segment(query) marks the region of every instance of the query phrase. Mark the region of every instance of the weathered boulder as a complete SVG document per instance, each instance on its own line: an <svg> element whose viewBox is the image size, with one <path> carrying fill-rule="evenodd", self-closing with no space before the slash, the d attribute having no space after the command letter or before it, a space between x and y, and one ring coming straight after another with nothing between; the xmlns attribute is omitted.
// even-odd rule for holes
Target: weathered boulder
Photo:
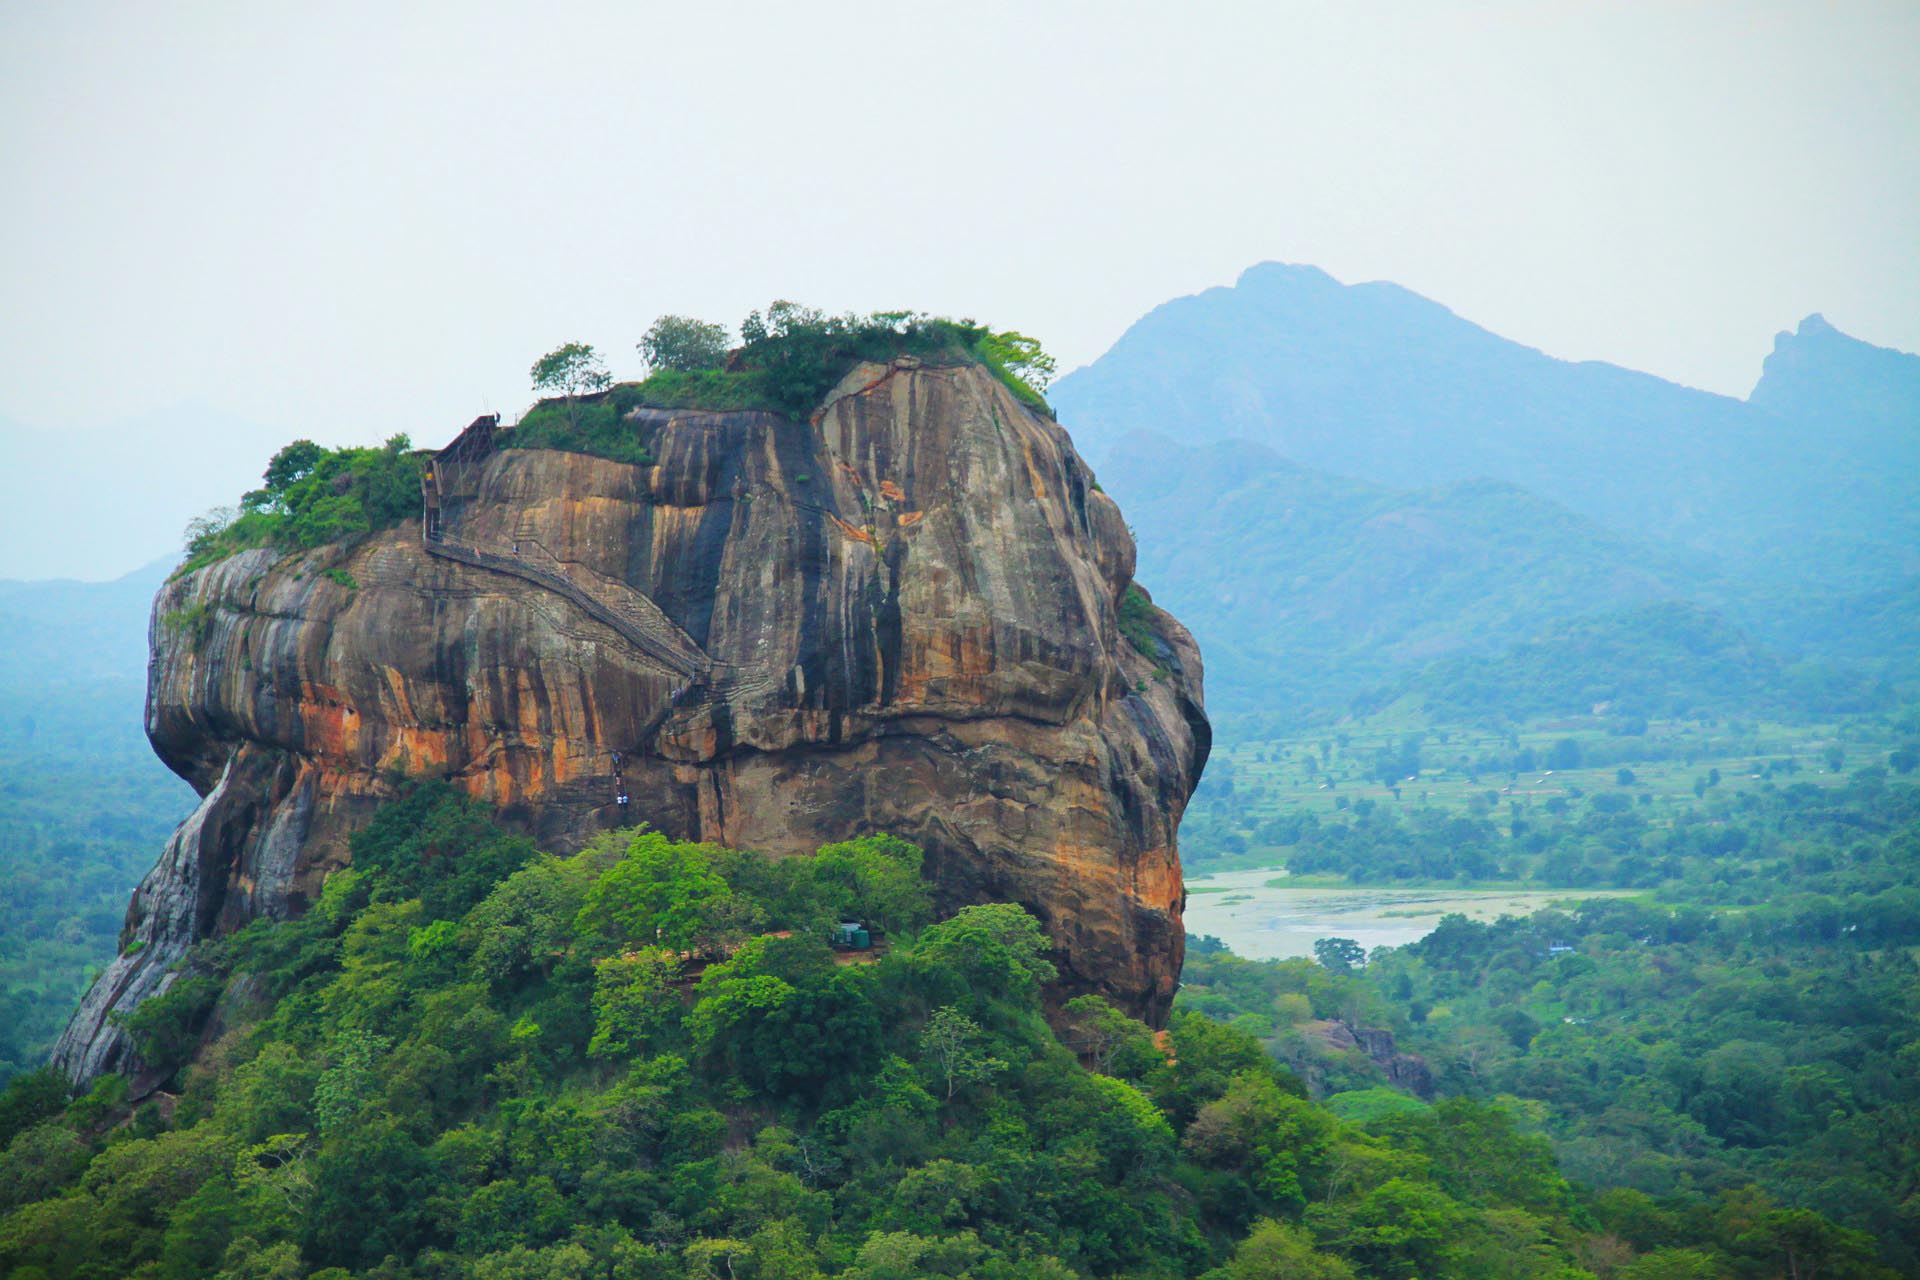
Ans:
<svg viewBox="0 0 1920 1280"><path fill-rule="evenodd" d="M1025 407L984 369L903 361L854 368L807 423L765 413L636 411L629 419L656 461L648 467L553 450L485 448L440 468L437 538L412 525L306 554L246 551L171 581L155 603L146 727L158 754L205 797L133 897L121 955L90 992L56 1049L56 1062L81 1079L125 1064L129 1046L107 1015L165 987L168 967L196 940L301 909L348 856L348 837L406 775L447 777L560 851L605 828L644 820L673 835L791 854L866 831L891 831L922 844L941 906L1018 901L1041 917L1057 945L1062 995L1094 990L1156 1023L1164 1019L1181 964L1183 891L1175 829L1209 750L1198 651L1177 621L1149 609L1150 657L1121 634L1116 616L1135 563L1128 529L1058 426Z"/></svg>
<svg viewBox="0 0 1920 1280"><path fill-rule="evenodd" d="M1299 1029L1308 1040L1330 1056L1346 1055L1365 1056L1381 1069L1390 1085L1421 1099L1432 1099L1436 1088L1431 1066L1422 1056L1398 1051L1395 1037L1391 1030L1359 1027L1339 1019L1310 1021L1300 1024ZM1307 1072L1317 1082L1324 1074L1309 1066Z"/></svg>

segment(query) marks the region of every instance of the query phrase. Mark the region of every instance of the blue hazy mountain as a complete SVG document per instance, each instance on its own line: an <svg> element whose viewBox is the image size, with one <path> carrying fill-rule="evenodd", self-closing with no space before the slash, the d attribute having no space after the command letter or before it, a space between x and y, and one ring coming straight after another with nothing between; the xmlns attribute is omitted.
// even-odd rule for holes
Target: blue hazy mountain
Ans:
<svg viewBox="0 0 1920 1280"><path fill-rule="evenodd" d="M1103 487L1119 494L1139 545L1138 573L1161 604L1189 622L1205 653L1209 709L1229 732L1240 716L1342 705L1355 695L1451 654L1488 652L1574 617L1685 597L1716 581L1712 566L1686 554L1655 549L1508 482L1471 480L1420 490L1401 490L1302 467L1257 444L1229 440L1185 448L1162 436L1136 432L1116 444L1101 472Z"/></svg>
<svg viewBox="0 0 1920 1280"><path fill-rule="evenodd" d="M1344 285L1315 268L1268 263L1247 270L1236 285L1170 301L1142 318L1097 362L1057 382L1051 398L1087 456L1099 467L1122 437L1143 429L1194 445L1237 439L1257 443L1304 467L1411 490L1486 478L1515 484L1622 533L1715 555L1729 569L1867 589L1920 575L1920 468L1908 465L1920 448L1920 358L1868 346L1813 318L1780 340L1755 393L1746 401L1696 390L1611 364L1562 361L1471 324L1439 304L1390 283ZM1109 485L1125 508L1129 494Z"/></svg>
<svg viewBox="0 0 1920 1280"><path fill-rule="evenodd" d="M61 420L24 421L0 417L0 516L0 545L8 554L0 572L19 579L50 580L71 576L99 583L180 547L187 521L255 486L266 462L294 433L282 425L255 423L200 403L161 405L111 422L81 425Z"/></svg>
<svg viewBox="0 0 1920 1280"><path fill-rule="evenodd" d="M131 889L155 859L172 827L193 807L193 791L160 762L147 742L142 723L150 602L172 565L172 557L110 582L0 581L0 900L7 904L0 916L0 1077L40 1062L96 967L112 957Z"/></svg>
<svg viewBox="0 0 1920 1280"><path fill-rule="evenodd" d="M1887 449L1897 451L1902 461L1920 461L1920 356L1868 344L1837 330L1817 313L1805 319L1794 333L1780 332L1747 403L1783 419L1826 431L1832 447L1853 451Z"/></svg>
<svg viewBox="0 0 1920 1280"><path fill-rule="evenodd" d="M1392 284L1343 285L1315 268L1264 263L1227 287L1168 302L1141 319L1098 362L1057 382L1052 402L1138 533L1141 580L1195 631L1208 657L1209 703L1223 718L1338 706L1365 690L1401 685L1428 664L1530 644L1584 618L1583 652L1655 654L1664 621L1708 618L1730 638L1705 652L1737 664L1716 687L1733 688L1758 671L1745 646L1766 645L1769 661L1833 660L1910 671L1920 616L1920 359L1845 336L1816 315L1781 336L1748 400L1714 395L1605 363L1562 361L1473 325L1438 304ZM1671 671L1700 670L1699 625L1671 626ZM1807 686L1829 691L1853 686L1824 676Z"/></svg>

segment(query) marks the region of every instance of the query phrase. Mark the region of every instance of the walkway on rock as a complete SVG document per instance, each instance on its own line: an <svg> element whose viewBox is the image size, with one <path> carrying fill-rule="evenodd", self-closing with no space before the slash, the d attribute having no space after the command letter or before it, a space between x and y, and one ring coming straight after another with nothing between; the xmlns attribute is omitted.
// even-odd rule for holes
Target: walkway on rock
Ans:
<svg viewBox="0 0 1920 1280"><path fill-rule="evenodd" d="M762 697L783 679L780 674L757 669L737 670L730 663L716 662L648 596L627 583L558 557L544 545L525 516L516 524L511 548L482 544L456 533L457 520L447 520L448 480L456 495L471 487L474 471L497 447L497 417L479 418L422 471L423 543L431 555L512 576L562 596L587 615L612 629L650 659L683 678L668 705L679 708L713 705L741 696Z"/></svg>
<svg viewBox="0 0 1920 1280"><path fill-rule="evenodd" d="M624 584L559 559L538 542L521 538L513 551L486 547L442 529L425 543L429 554L516 577L559 595L630 642L647 657L695 684L707 682L713 665L701 648L645 595Z"/></svg>

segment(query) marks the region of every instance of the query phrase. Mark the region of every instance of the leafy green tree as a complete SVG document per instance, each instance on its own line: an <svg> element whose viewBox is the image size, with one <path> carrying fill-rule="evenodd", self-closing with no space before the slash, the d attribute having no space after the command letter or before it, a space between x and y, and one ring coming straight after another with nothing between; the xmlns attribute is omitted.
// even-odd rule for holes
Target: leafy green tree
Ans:
<svg viewBox="0 0 1920 1280"><path fill-rule="evenodd" d="M658 317L636 347L649 368L689 372L721 368L726 362L728 351L728 334L725 326L679 315L665 315Z"/></svg>
<svg viewBox="0 0 1920 1280"><path fill-rule="evenodd" d="M688 1266L690 1275L708 1280L718 1280L722 1276L728 1280L739 1280L743 1273L736 1269L736 1264L751 1262L754 1252L751 1243L733 1238L721 1237L698 1240L688 1245L682 1255Z"/></svg>
<svg viewBox="0 0 1920 1280"><path fill-rule="evenodd" d="M234 1159L233 1190L245 1207L246 1228L253 1237L284 1241L295 1233L310 1204L315 1189L309 1162L311 1147L308 1133L274 1134L263 1141L243 1148Z"/></svg>
<svg viewBox="0 0 1920 1280"><path fill-rule="evenodd" d="M884 833L821 846L810 865L813 880L841 918L858 920L883 933L904 933L919 930L933 917L930 890L921 875L923 853L917 845Z"/></svg>
<svg viewBox="0 0 1920 1280"><path fill-rule="evenodd" d="M1168 1170L1175 1156L1175 1135L1166 1117L1142 1091L1125 1080L1095 1074L1077 1077L1072 1106L1057 1104L1042 1117L1050 1123L1071 1114L1075 1132L1085 1137L1104 1158L1104 1173L1115 1180L1150 1179Z"/></svg>
<svg viewBox="0 0 1920 1280"><path fill-rule="evenodd" d="M829 318L819 311L785 300L775 300L763 314L755 310L741 322L742 356L758 371L772 400L796 420L806 414L843 374L847 361L838 354L848 342L850 327L844 318Z"/></svg>
<svg viewBox="0 0 1920 1280"><path fill-rule="evenodd" d="M1041 985L1058 975L1048 956L1052 945L1037 920L1023 908L1010 904L972 905L923 931L914 952L914 962L934 1004L948 1004L967 999L977 1017L995 1000L1028 1006L1037 1001Z"/></svg>
<svg viewBox="0 0 1920 1280"><path fill-rule="evenodd" d="M435 1192L435 1172L418 1144L392 1118L374 1117L346 1127L336 1138L324 1143L312 1161L313 1200L302 1222L301 1244L304 1257L320 1265L360 1269L376 1266L389 1255L410 1256L437 1230L438 1201Z"/></svg>
<svg viewBox="0 0 1920 1280"><path fill-rule="evenodd" d="M655 947L597 960L593 1005L596 1021L589 1052L596 1056L622 1057L640 1051L676 1023L680 1000L674 986L680 972L680 963L674 953Z"/></svg>
<svg viewBox="0 0 1920 1280"><path fill-rule="evenodd" d="M310 1130L315 1124L312 1108L314 1091L323 1067L311 1057L300 1053L283 1041L265 1045L251 1060L236 1067L215 1103L215 1115L221 1126L249 1143L265 1142L276 1135Z"/></svg>
<svg viewBox="0 0 1920 1280"><path fill-rule="evenodd" d="M1256 1224L1248 1237L1235 1247L1232 1259L1224 1266L1207 1273L1201 1280L1354 1280L1355 1273L1345 1260L1317 1252L1311 1235L1298 1227L1272 1219L1263 1219Z"/></svg>
<svg viewBox="0 0 1920 1280"><path fill-rule="evenodd" d="M25 1072L11 1079L0 1093L0 1150L17 1134L43 1121L58 1115L65 1109L71 1090L68 1079L51 1066Z"/></svg>
<svg viewBox="0 0 1920 1280"><path fill-rule="evenodd" d="M1172 1059L1157 1064L1146 1079L1155 1101L1179 1129L1189 1126L1201 1107L1224 1094L1237 1077L1249 1073L1269 1075L1282 1089L1303 1095L1306 1090L1273 1060L1258 1041L1242 1027L1225 1024L1197 1013L1177 1011L1169 1022L1168 1034L1172 1047Z"/></svg>
<svg viewBox="0 0 1920 1280"><path fill-rule="evenodd" d="M185 1064L197 1046L202 1031L224 986L218 979L204 974L176 978L162 994L144 1001L122 1020L143 1062L152 1069L169 1076Z"/></svg>
<svg viewBox="0 0 1920 1280"><path fill-rule="evenodd" d="M1790 1280L1812 1280L1816 1277L1865 1277L1878 1269L1873 1266L1873 1241L1863 1233L1843 1229L1818 1213L1798 1208L1769 1210L1751 1223L1739 1223L1729 1244L1733 1250L1778 1266Z"/></svg>
<svg viewBox="0 0 1920 1280"><path fill-rule="evenodd" d="M1725 1280L1733 1274L1723 1256L1700 1249L1656 1249L1629 1262L1620 1272L1621 1280Z"/></svg>
<svg viewBox="0 0 1920 1280"><path fill-rule="evenodd" d="M283 447L273 456L263 475L264 489L247 494L242 504L249 509L258 509L269 506L284 506L285 496L294 484L310 475L327 457L328 451L310 440L299 439Z"/></svg>
<svg viewBox="0 0 1920 1280"><path fill-rule="evenodd" d="M1461 1229L1467 1219L1462 1207L1434 1187L1404 1178L1394 1178L1373 1189L1351 1204L1316 1206L1307 1214L1309 1223L1330 1249L1354 1261L1365 1273L1391 1280L1408 1280L1448 1274L1460 1251Z"/></svg>
<svg viewBox="0 0 1920 1280"><path fill-rule="evenodd" d="M577 427L574 401L576 396L602 391L612 382L598 352L591 345L570 341L543 356L532 365L529 375L535 389L550 392L557 392L566 399L570 421Z"/></svg>
<svg viewBox="0 0 1920 1280"><path fill-rule="evenodd" d="M1526 1131L1507 1107L1456 1097L1442 1099L1429 1107L1402 1110L1375 1123L1373 1132L1397 1138L1396 1145L1428 1157L1431 1178L1447 1193L1467 1203L1516 1205L1542 1213L1568 1212L1573 1192L1559 1170L1553 1147L1542 1135Z"/></svg>
<svg viewBox="0 0 1920 1280"><path fill-rule="evenodd" d="M370 903L348 926L339 939L339 974L320 998L332 1022L362 1031L385 1032L402 1017L411 994L403 978L410 959L410 943L422 912L418 900Z"/></svg>
<svg viewBox="0 0 1920 1280"><path fill-rule="evenodd" d="M675 952L715 954L745 935L762 914L753 902L737 899L727 882L714 869L714 851L708 846L669 840L658 832L645 831L634 836L623 858L598 877L586 894L577 927L623 946L661 946Z"/></svg>
<svg viewBox="0 0 1920 1280"><path fill-rule="evenodd" d="M497 988L510 989L550 976L575 940L576 922L600 868L589 853L568 860L544 858L510 875L467 915L461 926L461 943L470 950L472 972Z"/></svg>
<svg viewBox="0 0 1920 1280"><path fill-rule="evenodd" d="M356 539L372 531L412 517L418 514L420 462L407 435L395 435L378 448L322 449L309 441L297 441L278 452L265 472L265 487L245 494L239 510L220 508L192 522L186 531L187 567L197 567L232 552L254 546L311 547Z"/></svg>
<svg viewBox="0 0 1920 1280"><path fill-rule="evenodd" d="M1352 939L1333 937L1317 939L1313 945L1315 957L1322 966L1334 972L1343 974L1357 971L1365 967L1367 959L1365 949Z"/></svg>
<svg viewBox="0 0 1920 1280"><path fill-rule="evenodd" d="M858 1251L853 1268L846 1274L854 1280L924 1280L929 1277L949 1276L962 1277L975 1273L971 1270L985 1260L989 1252L971 1231L945 1236L924 1236L904 1231L872 1233ZM1044 1271L1032 1274L1047 1275Z"/></svg>
<svg viewBox="0 0 1920 1280"><path fill-rule="evenodd" d="M989 1038L978 1024L954 1007L946 1006L933 1011L918 1040L923 1059L944 1084L946 1099L951 1100L962 1085L987 1082L1007 1068L1006 1063L988 1052Z"/></svg>
<svg viewBox="0 0 1920 1280"><path fill-rule="evenodd" d="M685 1023L700 1058L722 1065L758 1090L774 1096L812 1102L825 1092L845 1090L868 1076L880 1058L881 1029L870 991L871 975L861 970L837 970L825 942L815 936L751 938L726 961L710 967L695 988L697 1000Z"/></svg>
<svg viewBox="0 0 1920 1280"><path fill-rule="evenodd" d="M469 1254L488 1254L519 1246L537 1246L555 1239L566 1227L569 1215L568 1203L549 1176L537 1175L525 1178L500 1179L474 1190L461 1207L455 1238L456 1247Z"/></svg>
<svg viewBox="0 0 1920 1280"><path fill-rule="evenodd" d="M157 1264L166 1249L169 1230L167 1211L196 1196L211 1182L217 1187L229 1174L238 1144L209 1125L189 1130L126 1137L103 1148L94 1156L75 1189L13 1211L0 1225L0 1266L19 1269L38 1266L51 1276L120 1275Z"/></svg>
<svg viewBox="0 0 1920 1280"><path fill-rule="evenodd" d="M489 809L443 781L412 783L349 840L354 867L376 875L379 895L393 899L419 897L428 920L457 919L481 900L493 886L534 857L534 844L524 837L505 832L493 823Z"/></svg>
<svg viewBox="0 0 1920 1280"><path fill-rule="evenodd" d="M1321 1186L1337 1127L1324 1110L1281 1090L1270 1076L1249 1073L1235 1078L1223 1096L1201 1108L1181 1141L1183 1151L1201 1164L1240 1171L1248 1178L1267 1206L1298 1211Z"/></svg>
<svg viewBox="0 0 1920 1280"><path fill-rule="evenodd" d="M90 1147L71 1126L49 1121L16 1134L0 1152L0 1213L51 1196L69 1184L84 1170L92 1155Z"/></svg>
<svg viewBox="0 0 1920 1280"><path fill-rule="evenodd" d="M452 920L441 919L410 931L407 938L408 966L411 978L423 985L437 986L452 978L462 957L461 932L458 924Z"/></svg>
<svg viewBox="0 0 1920 1280"><path fill-rule="evenodd" d="M1057 371L1056 359L1044 351L1039 341L1013 330L984 333L977 347L982 357L998 364L1037 392L1044 392Z"/></svg>
<svg viewBox="0 0 1920 1280"><path fill-rule="evenodd" d="M319 1129L323 1136L337 1132L348 1126L375 1100L379 1061L391 1044L387 1038L360 1031L345 1031L337 1038L330 1052L331 1063L321 1074L314 1088L314 1110Z"/></svg>
<svg viewBox="0 0 1920 1280"><path fill-rule="evenodd" d="M1104 998L1096 995L1084 995L1069 1000L1062 1009L1066 1017L1064 1040L1099 1073L1135 1077L1143 1075L1156 1063L1158 1055L1146 1026L1122 1013Z"/></svg>

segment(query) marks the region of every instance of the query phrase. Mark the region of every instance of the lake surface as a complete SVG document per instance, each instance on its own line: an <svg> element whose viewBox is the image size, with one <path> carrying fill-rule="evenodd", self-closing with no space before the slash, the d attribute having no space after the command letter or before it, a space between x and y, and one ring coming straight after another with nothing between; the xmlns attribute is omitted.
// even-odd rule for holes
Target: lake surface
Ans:
<svg viewBox="0 0 1920 1280"><path fill-rule="evenodd" d="M1261 960L1312 956L1315 940L1334 936L1352 939L1366 949L1410 943L1429 934L1444 914L1457 913L1488 922L1504 915L1526 915L1555 904L1571 905L1593 897L1623 896L1623 891L1547 890L1543 891L1365 888L1288 888L1269 883L1285 879L1283 869L1268 868L1195 877L1186 882L1190 894L1184 919L1188 935L1209 934L1223 939L1237 955Z"/></svg>

